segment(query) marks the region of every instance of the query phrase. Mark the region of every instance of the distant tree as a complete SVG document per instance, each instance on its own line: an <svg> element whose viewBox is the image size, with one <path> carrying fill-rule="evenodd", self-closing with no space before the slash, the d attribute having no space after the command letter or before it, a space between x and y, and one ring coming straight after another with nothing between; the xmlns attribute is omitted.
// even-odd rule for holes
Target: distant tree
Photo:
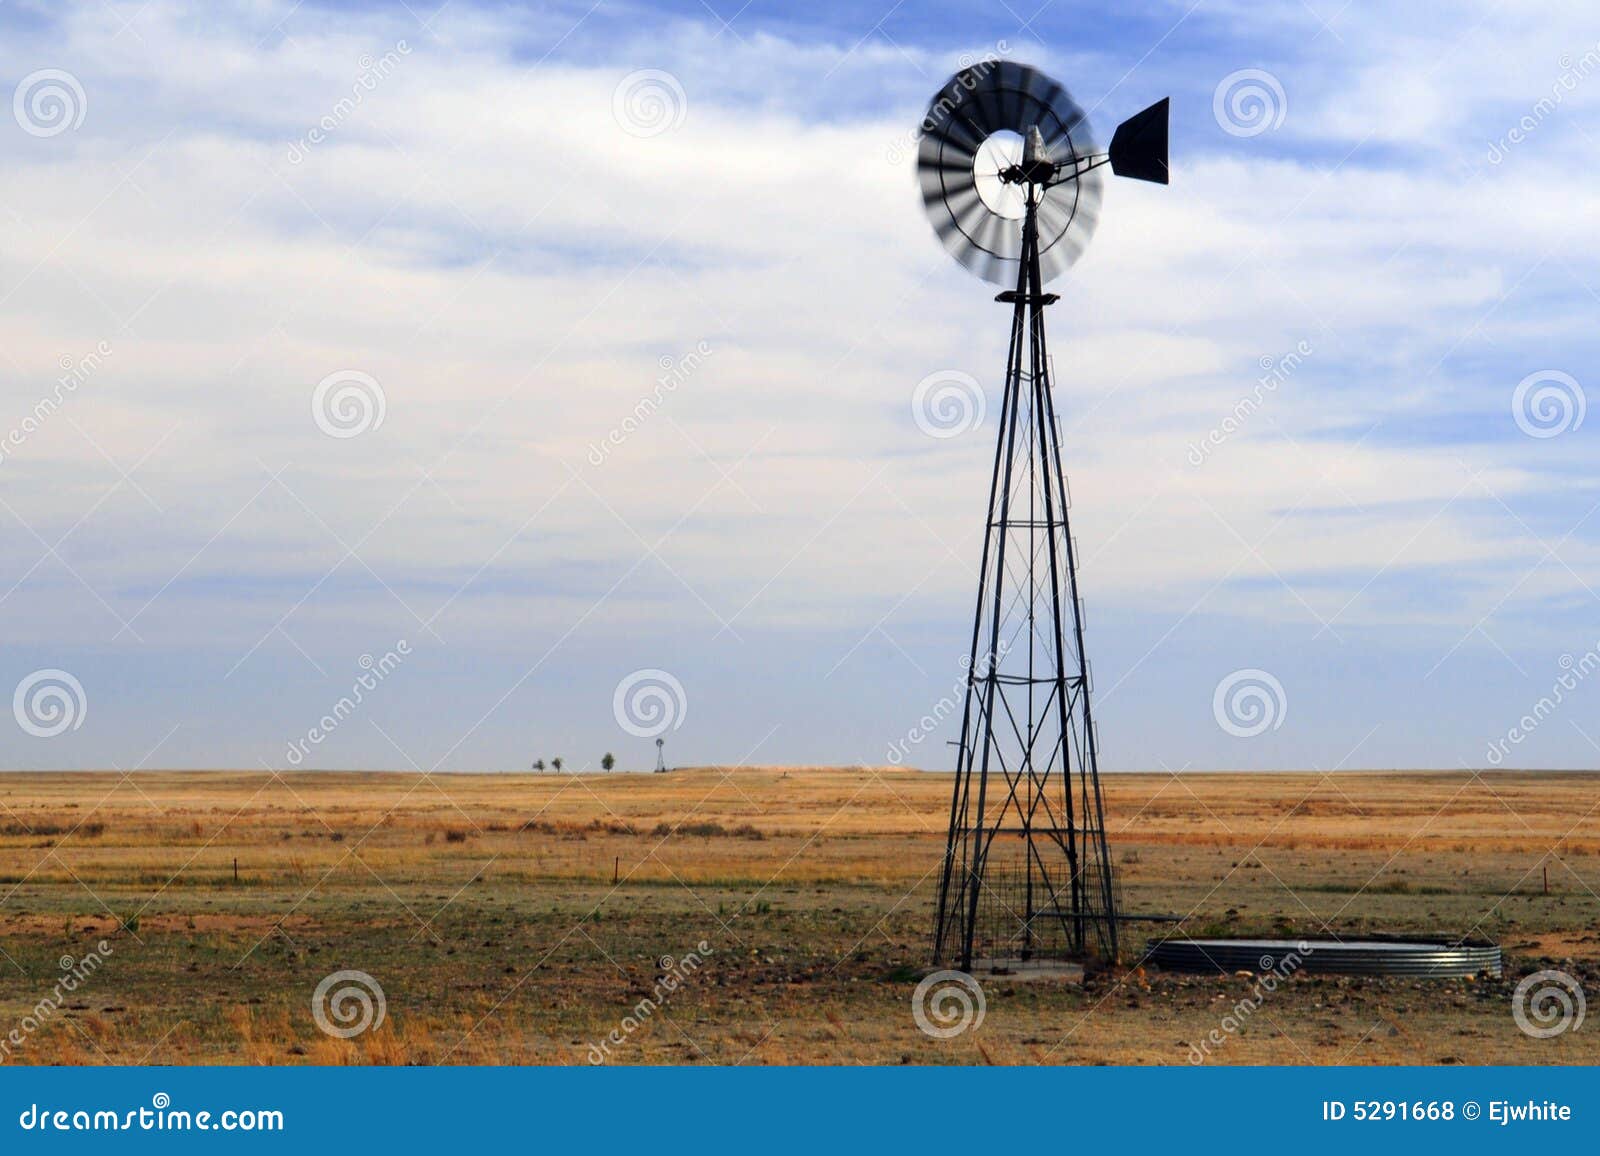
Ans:
<svg viewBox="0 0 1600 1156"><path fill-rule="evenodd" d="M559 774L562 771L563 761L561 757L558 756L551 759L551 765L554 771Z"/></svg>
<svg viewBox="0 0 1600 1156"><path fill-rule="evenodd" d="M536 759L532 764L532 770L539 772L544 772L546 765L543 759L540 759Z"/></svg>
<svg viewBox="0 0 1600 1156"><path fill-rule="evenodd" d="M614 755L608 752L602 758L601 763L603 770L609 772L613 770L616 761Z"/></svg>

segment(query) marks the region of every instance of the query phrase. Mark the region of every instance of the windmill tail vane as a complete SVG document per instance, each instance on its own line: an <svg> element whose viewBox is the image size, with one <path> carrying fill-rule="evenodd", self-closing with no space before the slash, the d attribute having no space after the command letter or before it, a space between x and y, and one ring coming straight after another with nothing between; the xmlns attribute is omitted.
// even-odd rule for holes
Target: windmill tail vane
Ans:
<svg viewBox="0 0 1600 1156"><path fill-rule="evenodd" d="M1024 962L1119 957L1119 899L1108 848L1076 553L1043 309L1060 299L1042 286L1081 256L1099 215L1101 167L1131 179L1167 183L1167 102L1162 100L1119 126L1106 153L1094 148L1085 115L1061 85L1033 69L1007 61L983 73L959 72L932 101L918 146L918 178L929 220L951 256L979 277L1006 287L995 299L1011 307L1010 338L966 679L966 691L933 940L934 962L972 970L976 962Z"/></svg>

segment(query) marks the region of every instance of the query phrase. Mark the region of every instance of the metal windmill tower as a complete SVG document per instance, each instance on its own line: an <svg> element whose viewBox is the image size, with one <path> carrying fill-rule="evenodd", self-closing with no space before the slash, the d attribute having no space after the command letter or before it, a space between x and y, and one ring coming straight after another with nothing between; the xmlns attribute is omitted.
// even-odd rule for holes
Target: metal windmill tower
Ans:
<svg viewBox="0 0 1600 1156"><path fill-rule="evenodd" d="M1060 298L1042 288L1084 251L1099 213L1101 166L1131 178L1166 184L1168 107L1165 98L1119 126L1106 153L1092 145L1086 116L1060 84L1030 67L988 60L958 72L935 96L921 127L917 170L926 211L947 251L977 276L1006 288L996 298L1012 310L1010 341L967 677L966 695L934 941L934 960L971 970L975 960L1117 959L1119 918L1105 831L1077 567L1043 311Z"/></svg>

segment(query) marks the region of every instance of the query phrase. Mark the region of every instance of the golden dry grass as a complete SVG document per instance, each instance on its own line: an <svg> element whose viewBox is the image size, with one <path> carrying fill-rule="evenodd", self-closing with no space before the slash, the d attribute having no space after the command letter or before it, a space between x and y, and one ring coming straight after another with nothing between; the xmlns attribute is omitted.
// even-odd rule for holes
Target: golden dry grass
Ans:
<svg viewBox="0 0 1600 1156"><path fill-rule="evenodd" d="M923 1037L908 1016L912 969L923 963L951 779L890 768L699 768L666 775L522 776L300 773L8 774L0 782L0 1034L24 1018L59 975L58 960L106 938L114 949L104 969L9 1062L578 1062L654 987L656 959L710 945L707 965L618 1049L612 1062L940 1062L1180 1062L1234 994L1227 984L1133 972L1075 988L995 982L984 1027L947 1044ZM1600 953L1600 780L1588 775L1448 774L1107 776L1107 819L1130 908L1186 916L1186 931L1473 931L1502 939L1522 971L1544 958L1583 973ZM1596 1059L1584 1031L1552 1041L1530 1041L1511 1022L1506 984L1408 986L1376 981L1302 982L1288 986L1217 1059L1298 1062ZM317 1030L309 1000L321 977L350 967L381 981L389 1010L380 1029L346 1041Z"/></svg>

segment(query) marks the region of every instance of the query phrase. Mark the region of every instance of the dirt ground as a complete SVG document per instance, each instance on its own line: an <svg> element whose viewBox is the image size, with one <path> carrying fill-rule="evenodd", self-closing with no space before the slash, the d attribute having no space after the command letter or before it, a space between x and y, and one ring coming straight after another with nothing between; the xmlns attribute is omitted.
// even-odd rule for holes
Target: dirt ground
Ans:
<svg viewBox="0 0 1600 1156"><path fill-rule="evenodd" d="M1518 1027L1512 991L1525 974L1562 971L1570 1005L1600 984L1600 776L1573 774L1118 775L1106 777L1107 823L1128 909L1181 916L1185 933L1299 937L1384 932L1477 935L1505 945L1504 978L1442 981L1290 977L1263 991L1255 976L1174 976L1145 965L1142 931L1117 969L1092 970L1082 983L980 976L982 1015L948 1039L920 1030L912 1003L928 948L951 777L875 768L699 768L662 775L452 775L301 773L8 774L0 777L0 1063L147 1064L240 1063L1600 1063L1600 1027L1579 1024L1543 1039Z"/></svg>

